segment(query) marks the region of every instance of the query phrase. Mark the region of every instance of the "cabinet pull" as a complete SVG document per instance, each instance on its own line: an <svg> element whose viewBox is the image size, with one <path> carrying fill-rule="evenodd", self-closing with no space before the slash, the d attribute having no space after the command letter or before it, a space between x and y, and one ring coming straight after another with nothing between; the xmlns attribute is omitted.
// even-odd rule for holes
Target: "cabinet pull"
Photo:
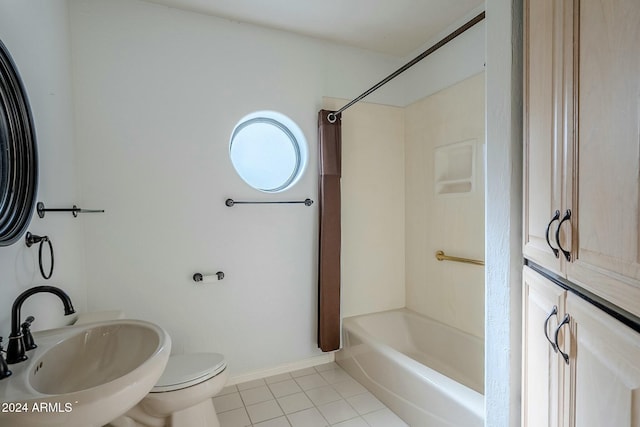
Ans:
<svg viewBox="0 0 640 427"><path fill-rule="evenodd" d="M560 211L556 210L554 215L552 219L550 221L547 226L545 235L547 244L550 247L554 254L556 258L559 258L559 249L552 246L550 242L549 235L551 224L555 221L560 219Z"/></svg>
<svg viewBox="0 0 640 427"><path fill-rule="evenodd" d="M571 210L567 209L564 216L560 221L556 230L555 237L558 248L561 250L565 257L567 261L571 261L571 256L570 252L566 250L561 246L559 232L560 234L560 230L563 223L571 218Z"/></svg>
<svg viewBox="0 0 640 427"><path fill-rule="evenodd" d="M544 334L546 338L551 345L555 353L556 352L557 354L558 349L556 344L551 340L548 334L548 323L552 316L557 315L558 311L556 306L554 305L552 310L547 317L544 322Z"/></svg>
<svg viewBox="0 0 640 427"><path fill-rule="evenodd" d="M569 364L569 355L561 350L558 341L558 335L560 330L564 325L569 323L570 319L570 315L566 313L562 321L558 326L555 331L555 335L554 339L555 341L555 345L557 349L562 356L566 364Z"/></svg>

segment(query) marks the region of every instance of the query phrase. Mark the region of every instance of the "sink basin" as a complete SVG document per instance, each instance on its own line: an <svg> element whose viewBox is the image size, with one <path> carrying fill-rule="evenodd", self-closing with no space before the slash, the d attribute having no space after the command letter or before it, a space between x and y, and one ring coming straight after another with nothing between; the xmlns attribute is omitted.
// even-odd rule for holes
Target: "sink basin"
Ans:
<svg viewBox="0 0 640 427"><path fill-rule="evenodd" d="M0 426L31 427L51 426L80 427L101 426L125 413L144 397L156 383L163 371L169 357L171 341L166 331L152 323L134 320L119 320L62 328L34 333L34 338L39 347L27 353L29 360L9 366L14 375L0 382L0 399L3 403L0 409Z"/></svg>

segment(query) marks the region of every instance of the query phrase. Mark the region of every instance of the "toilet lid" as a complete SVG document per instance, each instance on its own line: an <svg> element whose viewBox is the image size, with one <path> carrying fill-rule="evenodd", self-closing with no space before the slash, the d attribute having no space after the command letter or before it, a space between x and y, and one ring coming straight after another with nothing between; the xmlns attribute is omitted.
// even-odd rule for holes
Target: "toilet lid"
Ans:
<svg viewBox="0 0 640 427"><path fill-rule="evenodd" d="M215 353L197 353L193 354L187 354L173 355L169 357L165 370L151 392L166 392L184 388L201 383L213 377L225 369L226 363L223 355Z"/></svg>

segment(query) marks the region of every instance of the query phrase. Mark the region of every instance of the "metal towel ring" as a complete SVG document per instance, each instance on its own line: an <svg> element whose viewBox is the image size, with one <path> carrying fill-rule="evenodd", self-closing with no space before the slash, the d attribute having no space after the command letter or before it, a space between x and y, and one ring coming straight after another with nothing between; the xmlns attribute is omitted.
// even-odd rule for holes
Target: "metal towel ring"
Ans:
<svg viewBox="0 0 640 427"><path fill-rule="evenodd" d="M42 277L46 280L50 279L52 275L54 268L54 252L53 248L52 243L48 236L38 236L28 232L26 233L25 242L27 247L31 247L34 243L39 243L39 267ZM49 274L47 275L44 271L42 251L43 245L45 242L48 243L49 247L51 262Z"/></svg>
<svg viewBox="0 0 640 427"><path fill-rule="evenodd" d="M54 268L54 253L52 243L50 239L46 236L40 241L39 250L39 266L42 277L46 280L50 279L52 275ZM45 274L43 264L42 250L44 242L47 242L49 246L50 256L51 261L49 275Z"/></svg>

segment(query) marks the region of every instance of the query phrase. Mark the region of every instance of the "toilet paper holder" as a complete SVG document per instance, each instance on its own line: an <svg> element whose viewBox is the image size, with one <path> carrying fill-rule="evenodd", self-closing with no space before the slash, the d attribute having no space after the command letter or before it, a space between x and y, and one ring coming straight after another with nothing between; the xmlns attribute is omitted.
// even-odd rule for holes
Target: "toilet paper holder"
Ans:
<svg viewBox="0 0 640 427"><path fill-rule="evenodd" d="M224 272L220 271L219 271L214 274L210 275L204 275L201 273L196 272L193 276L193 281L197 282L198 283L203 282L215 277L219 280L225 279L224 278Z"/></svg>

